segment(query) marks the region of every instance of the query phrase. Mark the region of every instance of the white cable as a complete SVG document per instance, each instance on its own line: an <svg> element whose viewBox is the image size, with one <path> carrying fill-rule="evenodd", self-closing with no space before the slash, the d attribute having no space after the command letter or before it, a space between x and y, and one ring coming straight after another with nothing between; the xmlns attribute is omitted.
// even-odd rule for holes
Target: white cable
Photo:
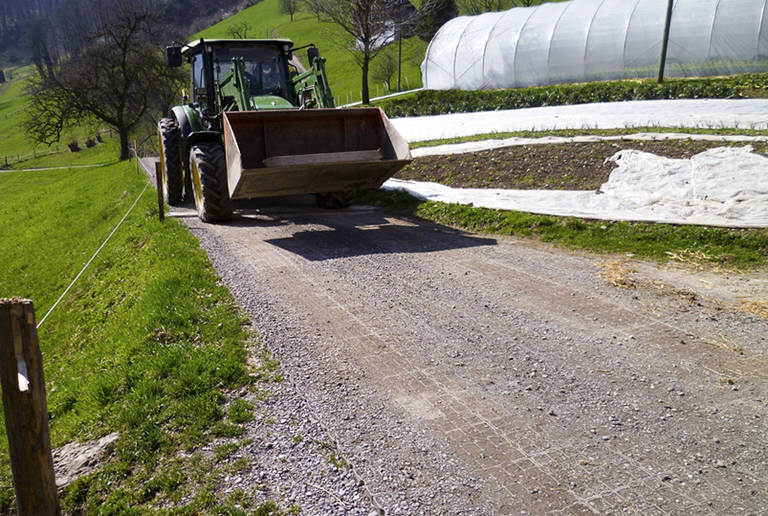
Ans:
<svg viewBox="0 0 768 516"><path fill-rule="evenodd" d="M37 325L38 330L42 325L43 323L51 313L57 306L69 291L79 278L100 252L132 211L146 190L149 185L148 181L144 188L129 209L88 261L53 305Z"/></svg>

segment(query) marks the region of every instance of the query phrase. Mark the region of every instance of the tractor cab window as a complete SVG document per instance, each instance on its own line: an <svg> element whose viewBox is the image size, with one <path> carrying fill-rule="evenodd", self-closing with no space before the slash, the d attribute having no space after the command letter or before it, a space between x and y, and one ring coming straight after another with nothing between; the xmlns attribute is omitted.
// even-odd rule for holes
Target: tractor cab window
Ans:
<svg viewBox="0 0 768 516"><path fill-rule="evenodd" d="M232 70L232 60L237 57L243 59L245 75L248 81L250 95L254 96L267 95L274 95L287 97L289 89L287 77L280 50L272 46L251 46L247 47L227 47L219 48L214 51L214 77L218 82Z"/></svg>
<svg viewBox="0 0 768 516"><path fill-rule="evenodd" d="M200 95L205 95L205 82L203 68L202 64L203 60L201 54L196 54L190 58L190 62L192 70L192 90L195 94L195 99L197 102Z"/></svg>

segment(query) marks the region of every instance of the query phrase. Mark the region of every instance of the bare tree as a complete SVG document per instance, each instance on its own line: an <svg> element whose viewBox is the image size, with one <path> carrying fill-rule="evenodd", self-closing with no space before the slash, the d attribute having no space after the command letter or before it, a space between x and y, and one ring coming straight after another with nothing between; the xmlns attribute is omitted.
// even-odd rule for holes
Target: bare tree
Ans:
<svg viewBox="0 0 768 516"><path fill-rule="evenodd" d="M363 103L369 103L370 99L369 94L368 79L370 64L379 52L394 36L394 24L390 13L389 4L386 0L314 0L316 7L322 18L339 26L346 36L342 42L343 46L352 53L361 69L361 94Z"/></svg>
<svg viewBox="0 0 768 516"><path fill-rule="evenodd" d="M420 7L417 28L417 33L420 38L426 41L430 41L442 25L458 15L458 11L455 0L424 0Z"/></svg>
<svg viewBox="0 0 768 516"><path fill-rule="evenodd" d="M228 33L235 39L248 39L248 33L251 28L250 24L245 20L240 23L229 28Z"/></svg>
<svg viewBox="0 0 768 516"><path fill-rule="evenodd" d="M292 22L294 19L294 15L299 9L300 4L299 0L280 0L280 12L284 14L289 14Z"/></svg>
<svg viewBox="0 0 768 516"><path fill-rule="evenodd" d="M25 124L26 131L38 141L49 144L59 140L63 128L87 121L96 121L107 124L116 130L120 139L120 160L129 158L129 136L149 110L165 101L169 82L181 79L179 70L166 68L157 49L169 39L160 21L162 16L147 2L124 3L115 1L103 23L89 33L90 43L61 65L55 77L39 75L31 84L30 93L32 97Z"/></svg>
<svg viewBox="0 0 768 516"><path fill-rule="evenodd" d="M387 88L388 92L392 92L392 79L397 74L398 68L398 62L397 58L393 52L383 52L374 65L371 76L374 80L383 82Z"/></svg>
<svg viewBox="0 0 768 516"><path fill-rule="evenodd" d="M44 17L39 17L30 21L27 26L27 44L31 58L39 74L46 77L54 77L54 66L57 61L57 44L55 36L55 32L49 20Z"/></svg>

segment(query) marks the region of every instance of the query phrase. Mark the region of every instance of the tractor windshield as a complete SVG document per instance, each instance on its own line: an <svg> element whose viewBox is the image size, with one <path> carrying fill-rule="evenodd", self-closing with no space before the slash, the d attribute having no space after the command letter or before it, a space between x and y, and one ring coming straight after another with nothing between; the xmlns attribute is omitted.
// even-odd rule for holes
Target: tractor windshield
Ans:
<svg viewBox="0 0 768 516"><path fill-rule="evenodd" d="M281 50L273 46L255 46L251 45L240 47L219 47L214 49L213 60L213 72L215 81L218 82L232 70L232 58L242 58L251 96L275 95L287 98L289 90L285 67L281 65L283 57ZM202 56L198 54L192 59L193 79L193 85L195 89L205 87L202 60Z"/></svg>

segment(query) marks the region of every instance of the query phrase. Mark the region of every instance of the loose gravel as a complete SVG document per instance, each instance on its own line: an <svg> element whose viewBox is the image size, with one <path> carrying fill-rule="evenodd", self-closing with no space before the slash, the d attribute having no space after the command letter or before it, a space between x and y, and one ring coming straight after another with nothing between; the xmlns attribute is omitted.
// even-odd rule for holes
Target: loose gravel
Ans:
<svg viewBox="0 0 768 516"><path fill-rule="evenodd" d="M399 514L644 513L759 513L768 511L768 349L766 320L740 312L735 305L702 292L662 282L654 267L623 264L629 289L606 284L600 259L519 240L480 238L422 222L402 220L366 207L336 212L317 210L301 199L246 204L231 225L204 225L192 216L183 216L266 344L282 364L285 379L264 403L254 399L259 416L246 427L251 442L226 459L239 465L221 489L252 488L285 508L297 503L303 514ZM744 279L755 296L767 293L759 277Z"/></svg>

